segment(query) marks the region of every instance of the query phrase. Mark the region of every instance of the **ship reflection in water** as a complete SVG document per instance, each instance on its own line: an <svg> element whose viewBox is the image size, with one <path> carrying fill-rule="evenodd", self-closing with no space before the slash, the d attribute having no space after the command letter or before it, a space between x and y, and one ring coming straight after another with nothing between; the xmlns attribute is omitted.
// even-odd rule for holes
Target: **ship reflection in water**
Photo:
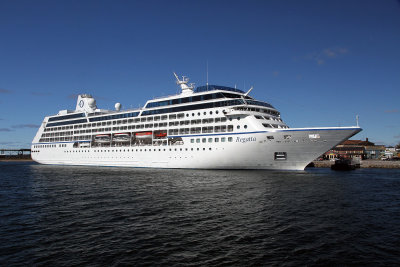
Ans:
<svg viewBox="0 0 400 267"><path fill-rule="evenodd" d="M284 264L289 265L396 265L400 260L398 250L400 211L400 170L360 169L355 172L335 172L328 169L313 168L298 172L264 171L156 170L152 169L73 167L42 165L27 163L0 163L0 207L1 224L0 261L5 265L141 265L220 265L239 266L256 265L263 266Z"/></svg>

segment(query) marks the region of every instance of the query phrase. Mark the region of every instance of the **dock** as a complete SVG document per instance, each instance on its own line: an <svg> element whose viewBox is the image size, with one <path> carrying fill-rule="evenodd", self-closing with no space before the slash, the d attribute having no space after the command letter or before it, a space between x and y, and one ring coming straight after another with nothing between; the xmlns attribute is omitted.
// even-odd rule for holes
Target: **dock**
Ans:
<svg viewBox="0 0 400 267"><path fill-rule="evenodd" d="M393 168L397 169L398 167L400 170L400 161L390 161L376 160L370 159L368 160L362 160L360 166L360 168ZM334 161L325 160L323 161L315 161L313 162L315 167L320 168L330 168L334 163Z"/></svg>

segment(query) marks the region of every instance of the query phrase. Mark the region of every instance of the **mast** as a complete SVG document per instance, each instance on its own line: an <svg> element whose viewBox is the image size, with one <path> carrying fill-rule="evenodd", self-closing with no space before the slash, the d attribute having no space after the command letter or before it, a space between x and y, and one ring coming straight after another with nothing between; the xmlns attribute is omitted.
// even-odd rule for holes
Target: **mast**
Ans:
<svg viewBox="0 0 400 267"><path fill-rule="evenodd" d="M189 94L193 94L194 84L192 83L188 85L189 80L190 79L182 75L182 80L180 80L178 76L174 71L174 75L177 81L176 83L180 86L182 92L181 93L185 95Z"/></svg>

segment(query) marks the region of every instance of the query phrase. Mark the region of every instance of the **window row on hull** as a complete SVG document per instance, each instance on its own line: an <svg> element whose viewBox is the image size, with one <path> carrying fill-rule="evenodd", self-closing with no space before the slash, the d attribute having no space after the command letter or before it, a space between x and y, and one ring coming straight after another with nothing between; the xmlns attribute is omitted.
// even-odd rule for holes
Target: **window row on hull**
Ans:
<svg viewBox="0 0 400 267"><path fill-rule="evenodd" d="M131 113L126 113L120 114L110 115L98 117L89 118L90 123L91 122L94 122L106 120L112 120L126 118L137 117L139 114L139 112L129 112Z"/></svg>
<svg viewBox="0 0 400 267"><path fill-rule="evenodd" d="M243 100L239 99L235 99L237 100L231 100L215 102L199 104L184 106L175 107L160 109L153 110L143 111L141 115L144 116L160 114L169 113L181 112L182 111L197 110L204 109L222 107L229 106L242 105L244 104Z"/></svg>
<svg viewBox="0 0 400 267"><path fill-rule="evenodd" d="M80 120L64 121L61 122L47 123L46 127L51 127L67 125L76 124L87 123L87 120L85 119L80 119Z"/></svg>
<svg viewBox="0 0 400 267"><path fill-rule="evenodd" d="M74 114L66 115L62 116L52 117L48 119L49 122L56 121L64 120L68 119L72 119L85 117L85 113L76 113L78 114Z"/></svg>
<svg viewBox="0 0 400 267"><path fill-rule="evenodd" d="M196 110L213 108L231 106L243 105L246 103L241 99L237 99L233 100L230 100L215 102L199 104L185 106L175 107L160 109L143 111L141 115L144 116L155 115L169 113L174 113L178 112ZM89 122L108 121L119 119L137 117L139 114L139 112L131 112L127 113L118 114L96 117L89 118ZM86 119L81 119L79 120L70 120L66 121L54 122L47 123L46 127L52 127L69 125L74 124L79 124L88 122ZM258 101L250 100L246 100L247 104L262 106L273 108L270 104ZM273 113L280 114L274 111L273 111ZM79 114L84 114L83 112Z"/></svg>
<svg viewBox="0 0 400 267"><path fill-rule="evenodd" d="M188 128L172 129L168 129L168 135L179 135L177 134L184 135L193 134L208 133L206 134L213 133L218 133L233 132L235 126L231 125L217 125L219 126L197 127ZM67 137L60 134L60 136L56 135L52 135L48 136L48 133L40 139L39 142L49 142L68 141L89 140L93 139L97 135L83 135L67 136L74 134L71 132L66 132ZM110 135L111 128L105 128L102 134L106 134ZM162 131L167 131L167 129L161 130L154 131L154 133ZM123 131L131 129L126 129L125 125L124 129L119 129ZM85 134L85 132L83 132L79 134ZM130 134L132 132L127 132ZM247 126L244 127L247 128ZM149 131L152 132L152 130ZM87 134L91 133L86 133Z"/></svg>
<svg viewBox="0 0 400 267"><path fill-rule="evenodd" d="M151 102L146 105L145 108L150 108L167 106L179 104L189 103L203 101L215 99L228 98L237 98L235 99L241 98L241 96L237 94L225 93L219 92L217 93L209 94L192 96L188 97L173 99L159 101L155 102Z"/></svg>

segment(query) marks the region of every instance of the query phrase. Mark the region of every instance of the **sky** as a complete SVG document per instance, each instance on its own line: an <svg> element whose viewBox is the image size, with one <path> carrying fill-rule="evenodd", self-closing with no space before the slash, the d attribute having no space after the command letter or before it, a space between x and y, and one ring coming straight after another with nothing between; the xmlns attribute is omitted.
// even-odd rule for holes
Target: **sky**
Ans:
<svg viewBox="0 0 400 267"><path fill-rule="evenodd" d="M220 0L166 1L104 1L72 0L42 1L0 0L0 148L28 148L44 116L57 114L59 110L75 108L77 94L90 93L96 98L98 108L113 109L115 103L120 102L124 110L143 106L148 99L178 93L173 72L186 76L198 86L205 85L208 77L209 84L232 86L246 91L253 85L252 97L270 103L281 112L282 119L291 127L355 126L359 114L359 124L364 130L351 139L366 139L384 145L397 145L400 140L400 2L395 0L365 1L344 0L332 1L261 0L231 1Z"/></svg>

